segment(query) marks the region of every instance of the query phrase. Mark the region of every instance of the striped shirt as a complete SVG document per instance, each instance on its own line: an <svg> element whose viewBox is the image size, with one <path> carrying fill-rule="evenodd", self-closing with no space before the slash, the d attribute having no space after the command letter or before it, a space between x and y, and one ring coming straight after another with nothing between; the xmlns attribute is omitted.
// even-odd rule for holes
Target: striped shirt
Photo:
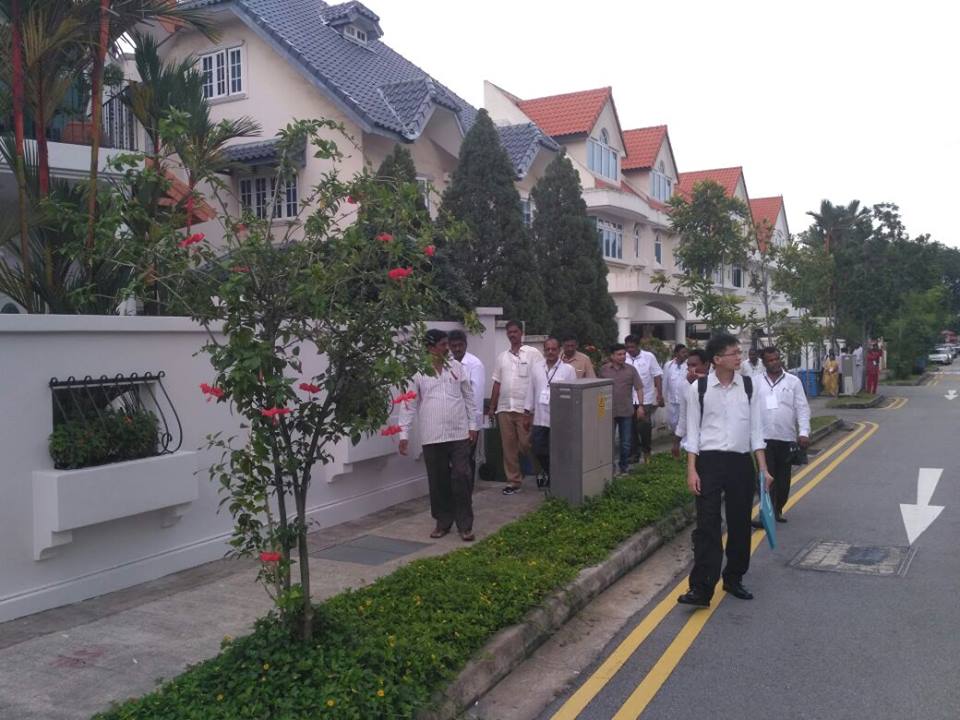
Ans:
<svg viewBox="0 0 960 720"><path fill-rule="evenodd" d="M416 374L413 378L408 390L416 393L416 399L403 403L399 418L401 440L409 439L409 433L415 416L419 415L420 440L422 445L464 440L469 438L469 431L478 430L476 411L470 376L462 364L453 359L449 359L438 375Z"/></svg>

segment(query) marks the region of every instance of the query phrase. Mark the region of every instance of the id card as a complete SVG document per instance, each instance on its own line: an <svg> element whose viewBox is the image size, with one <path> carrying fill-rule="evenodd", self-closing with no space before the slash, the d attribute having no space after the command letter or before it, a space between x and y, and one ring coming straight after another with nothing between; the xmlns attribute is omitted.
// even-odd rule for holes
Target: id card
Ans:
<svg viewBox="0 0 960 720"><path fill-rule="evenodd" d="M550 389L545 389L540 391L539 396L539 403L542 405L550 405Z"/></svg>
<svg viewBox="0 0 960 720"><path fill-rule="evenodd" d="M766 410L774 410L778 409L779 405L778 399L776 393L771 393L766 396Z"/></svg>
<svg viewBox="0 0 960 720"><path fill-rule="evenodd" d="M529 369L529 363L525 362L520 362L518 365L518 376L522 378L528 377Z"/></svg>

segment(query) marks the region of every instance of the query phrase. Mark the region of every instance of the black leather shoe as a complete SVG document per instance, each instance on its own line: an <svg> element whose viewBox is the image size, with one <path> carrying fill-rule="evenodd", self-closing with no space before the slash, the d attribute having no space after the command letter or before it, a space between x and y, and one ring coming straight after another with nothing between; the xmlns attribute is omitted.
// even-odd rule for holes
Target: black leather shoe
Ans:
<svg viewBox="0 0 960 720"><path fill-rule="evenodd" d="M759 520L751 520L751 527L755 529L764 529L764 527L761 521Z"/></svg>
<svg viewBox="0 0 960 720"><path fill-rule="evenodd" d="M788 523L787 519L782 516L783 515L779 515L775 517L776 522L779 523Z"/></svg>
<svg viewBox="0 0 960 720"><path fill-rule="evenodd" d="M677 598L677 602L680 604L690 605L700 607L709 607L711 600L701 593L691 590Z"/></svg>
<svg viewBox="0 0 960 720"><path fill-rule="evenodd" d="M754 596L745 588L741 582L724 582L723 587L724 591L739 599L746 600L751 600Z"/></svg>

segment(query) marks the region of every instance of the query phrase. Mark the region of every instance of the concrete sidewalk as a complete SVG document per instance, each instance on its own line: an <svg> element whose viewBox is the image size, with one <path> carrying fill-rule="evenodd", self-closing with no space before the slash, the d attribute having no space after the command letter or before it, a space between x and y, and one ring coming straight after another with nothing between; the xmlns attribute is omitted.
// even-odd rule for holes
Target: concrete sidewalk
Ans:
<svg viewBox="0 0 960 720"><path fill-rule="evenodd" d="M256 581L257 563L249 560L223 560L83 602L0 624L0 720L86 720L114 702L145 694L191 665L217 655L223 637L247 634L255 620L270 610L272 603ZM397 505L362 519L310 534L312 580L315 599L322 600L350 587L361 587L415 559L443 554L468 545L454 532L437 541L428 538L434 526L427 497ZM544 498L529 477L521 494L508 497L501 495L502 484L478 482L474 498L476 534L479 540L539 506Z"/></svg>

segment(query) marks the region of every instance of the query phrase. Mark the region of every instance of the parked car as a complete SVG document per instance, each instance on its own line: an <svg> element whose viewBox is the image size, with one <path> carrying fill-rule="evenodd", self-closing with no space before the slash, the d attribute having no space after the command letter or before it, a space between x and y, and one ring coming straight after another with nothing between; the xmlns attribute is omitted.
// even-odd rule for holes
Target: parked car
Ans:
<svg viewBox="0 0 960 720"><path fill-rule="evenodd" d="M928 362L943 365L947 365L952 364L952 354L949 350L938 348L936 348L928 354Z"/></svg>
<svg viewBox="0 0 960 720"><path fill-rule="evenodd" d="M947 353L952 358L957 356L957 346L950 344L943 344L935 346L935 350Z"/></svg>

